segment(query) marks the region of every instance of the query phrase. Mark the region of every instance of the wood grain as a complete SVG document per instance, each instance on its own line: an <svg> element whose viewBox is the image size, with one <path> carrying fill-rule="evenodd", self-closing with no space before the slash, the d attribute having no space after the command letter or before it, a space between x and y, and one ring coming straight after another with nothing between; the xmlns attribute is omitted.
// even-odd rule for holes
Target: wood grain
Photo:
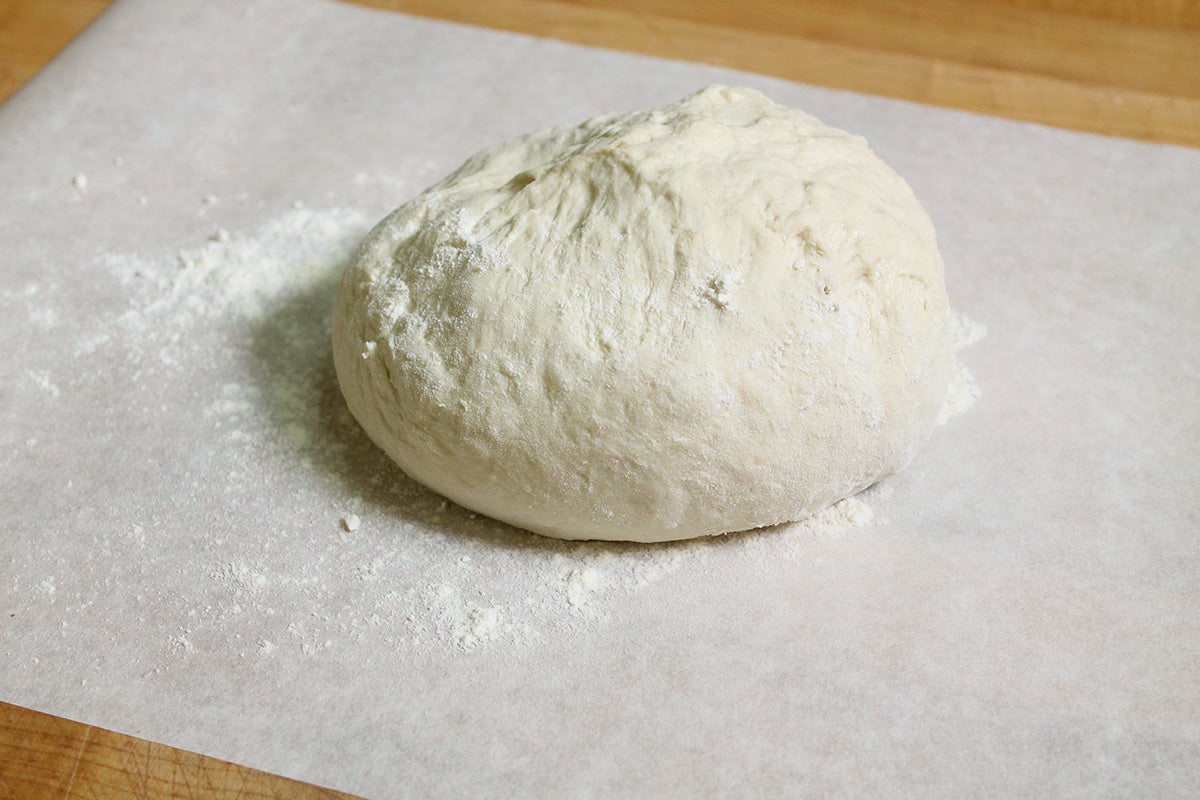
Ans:
<svg viewBox="0 0 1200 800"><path fill-rule="evenodd" d="M0 702L0 800L69 800L73 798L132 798L152 800L232 800L236 798L294 798L298 800L354 800L350 795L279 777L241 766Z"/></svg>
<svg viewBox="0 0 1200 800"><path fill-rule="evenodd" d="M353 0L358 4L587 44L739 68L805 82L1076 129L1147 140L1200 146L1200 0L740 0L443 0ZM111 0L0 0L0 100L8 96Z"/></svg>
<svg viewBox="0 0 1200 800"><path fill-rule="evenodd" d="M1111 135L1200 146L1200 32L1196 2L1150 3L1142 13L1135 4L1113 2L1113 16L1104 16L1104 3L1002 0L910 0L904 3L875 0L745 0L735 3L712 0L471 0L359 0L364 5L561 39L579 43L739 68L799 81Z"/></svg>
<svg viewBox="0 0 1200 800"><path fill-rule="evenodd" d="M12 94L77 35L110 4L111 0L0 0L0 103Z"/></svg>

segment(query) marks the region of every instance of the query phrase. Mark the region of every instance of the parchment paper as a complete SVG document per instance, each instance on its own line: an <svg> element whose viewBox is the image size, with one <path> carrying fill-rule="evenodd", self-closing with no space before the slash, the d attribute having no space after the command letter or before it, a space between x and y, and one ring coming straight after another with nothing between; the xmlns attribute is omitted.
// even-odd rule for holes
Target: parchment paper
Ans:
<svg viewBox="0 0 1200 800"><path fill-rule="evenodd" d="M1200 152L1102 138L819 89L715 68L643 58L317 2L120 2L0 111L0 438L0 699L369 796L978 796L1195 797L1200 791L1200 404ZM983 391L975 408L939 429L913 465L865 498L875 518L863 526L792 526L690 545L612 548L557 545L468 514L407 481L344 419L323 342L332 287L327 276L230 315L230 283L164 283L163 261L215 239L259 243L274 219L309 211L339 235L377 219L480 147L529 129L670 101L712 82L744 83L861 135L911 183L937 224L953 304L989 330L963 357ZM138 258L154 280L137 283Z"/></svg>

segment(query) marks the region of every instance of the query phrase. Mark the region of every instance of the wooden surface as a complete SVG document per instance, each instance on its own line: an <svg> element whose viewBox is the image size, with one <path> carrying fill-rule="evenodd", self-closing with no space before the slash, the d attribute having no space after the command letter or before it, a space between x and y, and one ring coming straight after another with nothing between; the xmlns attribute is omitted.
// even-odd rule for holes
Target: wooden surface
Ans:
<svg viewBox="0 0 1200 800"><path fill-rule="evenodd" d="M1125 137L1200 146L1200 0L738 0L354 0L361 4L594 45L735 67L799 81ZM13 92L108 4L109 0L0 0L0 101Z"/></svg>
<svg viewBox="0 0 1200 800"><path fill-rule="evenodd" d="M799 81L1132 138L1200 146L1200 0L810 0L488 0L361 0L364 4L614 48L740 68Z"/></svg>
<svg viewBox="0 0 1200 800"><path fill-rule="evenodd" d="M0 102L13 93L72 39L109 4L112 0L0 0Z"/></svg>
<svg viewBox="0 0 1200 800"><path fill-rule="evenodd" d="M230 800L248 798L294 798L298 800L352 800L352 796L187 752L0 702L0 800L67 800L71 798L129 798Z"/></svg>
<svg viewBox="0 0 1200 800"><path fill-rule="evenodd" d="M581 43L729 66L806 82L1120 136L1200 146L1200 0L770 0L358 0L364 4L438 18L536 34ZM0 800L85 797L139 798L349 797L341 794L0 702ZM0 101L12 94L109 4L109 0L0 0Z"/></svg>

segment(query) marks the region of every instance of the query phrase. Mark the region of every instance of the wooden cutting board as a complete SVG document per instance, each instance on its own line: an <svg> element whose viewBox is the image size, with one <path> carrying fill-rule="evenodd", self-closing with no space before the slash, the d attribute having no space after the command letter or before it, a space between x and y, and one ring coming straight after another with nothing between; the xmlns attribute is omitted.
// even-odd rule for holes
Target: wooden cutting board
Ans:
<svg viewBox="0 0 1200 800"><path fill-rule="evenodd" d="M180 800L202 798L261 798L283 797L310 800L353 799L350 795L279 777L238 765L0 702L0 797L4 800L65 800L69 798L153 798L161 800Z"/></svg>
<svg viewBox="0 0 1200 800"><path fill-rule="evenodd" d="M721 0L488 0L352 0L358 4L610 48L733 67L808 83L1129 138L1200 146L1200 4L1194 0L842 0L748 0L732 3ZM112 0L0 0L0 100L9 96Z"/></svg>
<svg viewBox="0 0 1200 800"><path fill-rule="evenodd" d="M800 81L1119 136L1200 146L1200 4L1190 0L914 0L902 4L862 0L742 0L489 0L360 0L362 4L601 46L746 69ZM85 797L184 798L266 797L343 798L349 796L181 750L0 702L0 800ZM110 0L0 0L0 100L7 98L107 6Z"/></svg>

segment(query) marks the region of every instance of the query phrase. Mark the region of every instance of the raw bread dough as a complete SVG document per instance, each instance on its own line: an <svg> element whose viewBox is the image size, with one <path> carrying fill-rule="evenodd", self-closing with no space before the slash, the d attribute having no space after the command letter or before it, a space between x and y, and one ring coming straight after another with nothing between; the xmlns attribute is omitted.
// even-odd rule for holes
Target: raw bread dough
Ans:
<svg viewBox="0 0 1200 800"><path fill-rule="evenodd" d="M906 183L869 150L864 140L776 104L752 89L712 86L671 105L649 111L597 117L578 126L538 131L473 156L459 169L387 217L370 234L341 281L334 317L334 354L338 377L349 407L368 433L409 475L466 507L545 535L571 539L672 540L760 527L805 517L905 466L929 434L944 400L950 366L944 277L933 226Z"/></svg>

